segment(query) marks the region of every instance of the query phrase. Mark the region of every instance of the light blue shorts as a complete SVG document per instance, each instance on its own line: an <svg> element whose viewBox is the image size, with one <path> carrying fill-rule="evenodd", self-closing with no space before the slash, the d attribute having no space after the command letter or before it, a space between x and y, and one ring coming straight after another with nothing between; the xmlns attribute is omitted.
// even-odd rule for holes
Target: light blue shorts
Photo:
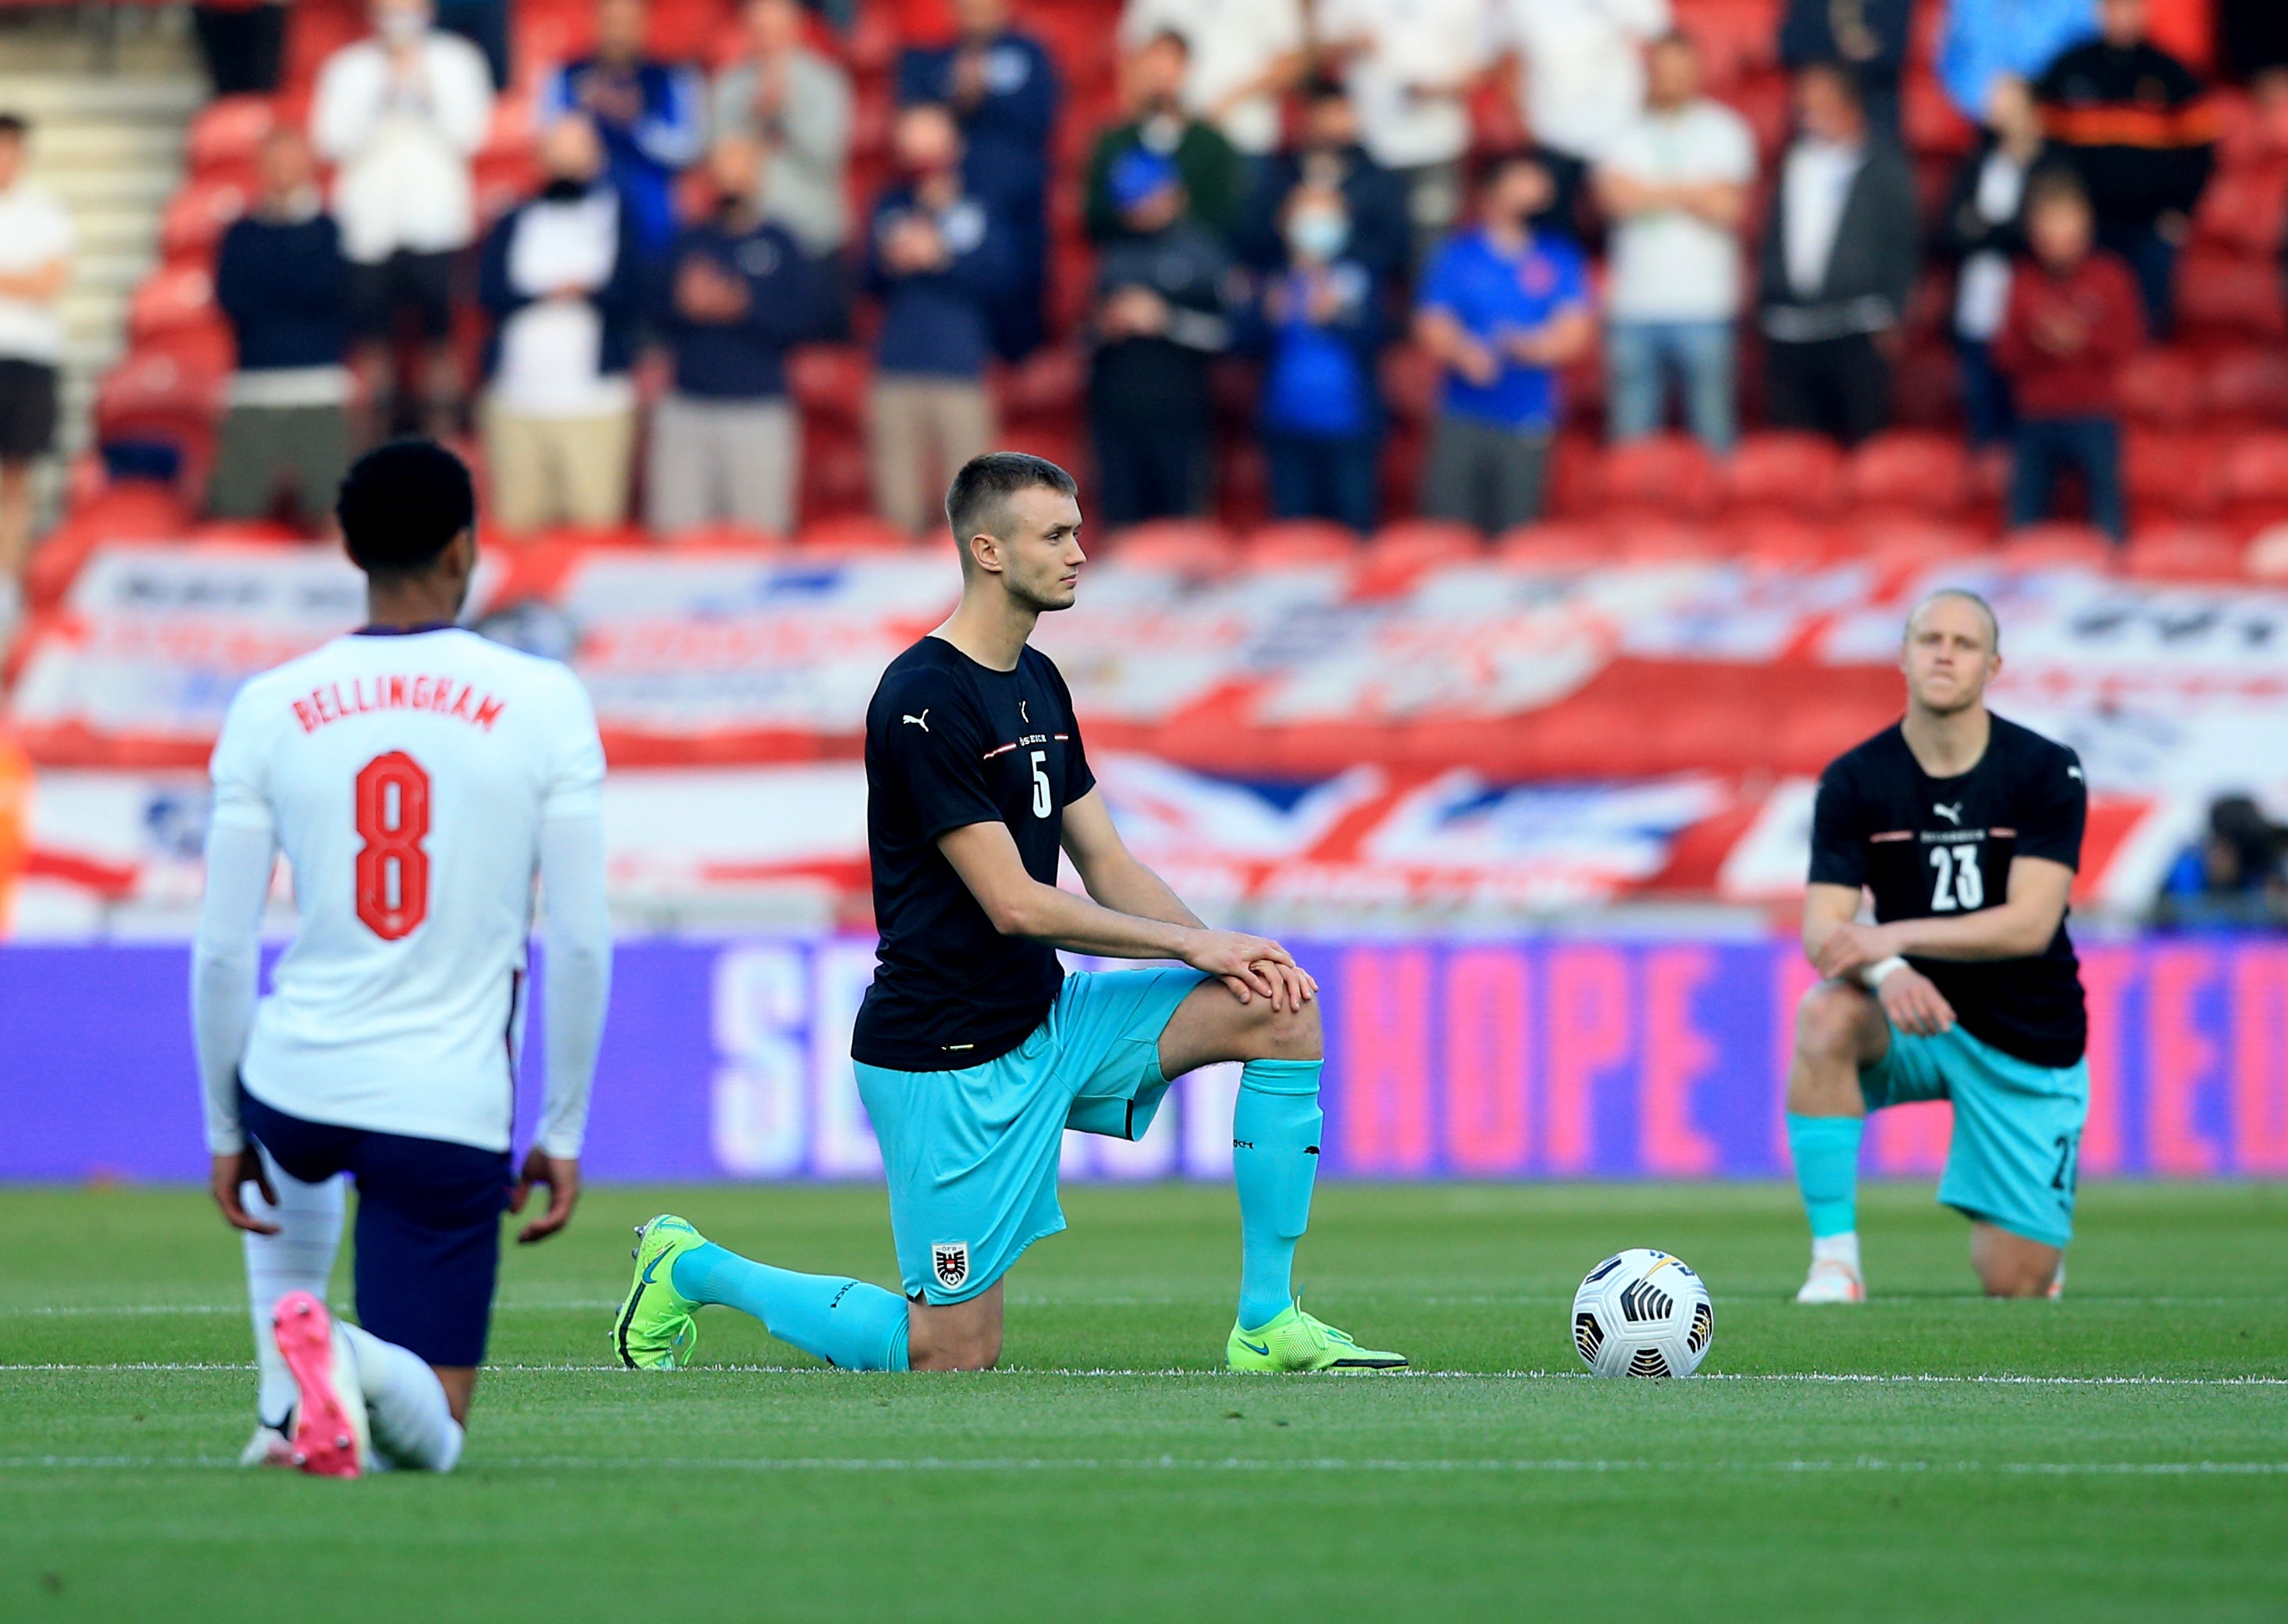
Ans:
<svg viewBox="0 0 2288 1624"><path fill-rule="evenodd" d="M1158 1039L1180 1002L1207 978L1188 968L1068 974L1045 1019L1018 1048L986 1064L960 1070L914 1073L855 1064L857 1083L881 1149L903 1289L908 1296L942 1305L973 1299L1000 1279L1032 1242L1067 1227L1056 1194L1062 1133L1067 1129L1130 1140L1145 1134L1169 1085L1159 1066Z"/></svg>
<svg viewBox="0 0 2288 1624"><path fill-rule="evenodd" d="M2030 1240L2062 1248L2071 1239L2079 1141L2089 1107L2089 1074L2085 1059L2066 1068L2045 1068L2007 1055L1957 1026L1943 1034L1920 1036L1893 1030L1885 1058L1860 1073L1863 1095L1869 1112L1919 1100L1949 1099L1954 1110L1951 1145L1937 1196L1940 1202Z"/></svg>

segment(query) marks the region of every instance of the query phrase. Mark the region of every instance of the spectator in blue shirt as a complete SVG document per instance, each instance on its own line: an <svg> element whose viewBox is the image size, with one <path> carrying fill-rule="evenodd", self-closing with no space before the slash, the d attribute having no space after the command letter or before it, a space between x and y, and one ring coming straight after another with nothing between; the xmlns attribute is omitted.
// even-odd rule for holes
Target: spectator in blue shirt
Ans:
<svg viewBox="0 0 2288 1624"><path fill-rule="evenodd" d="M1974 123L1987 123L1998 78L2006 76L2029 82L2038 79L2063 51L2094 37L2098 31L2096 0L1949 0L1935 63L1941 83L1956 108Z"/></svg>
<svg viewBox="0 0 2288 1624"><path fill-rule="evenodd" d="M715 217L688 227L679 238L664 277L655 326L673 356L672 385L656 404L651 425L647 476L647 517L651 530L666 535L721 521L784 536L793 523L800 450L800 419L788 395L785 359L789 348L812 336L821 316L817 268L784 226L764 218L762 147L750 138L720 140L711 153L710 171L719 199Z"/></svg>
<svg viewBox="0 0 2288 1624"><path fill-rule="evenodd" d="M1375 526L1381 416L1375 367L1381 338L1380 289L1353 247L1351 218L1340 189L1306 183L1291 193L1282 220L1286 263L1270 276L1263 291L1255 337L1265 360L1260 413L1269 464L1271 508L1275 518L1331 519L1363 533Z"/></svg>
<svg viewBox="0 0 2288 1624"><path fill-rule="evenodd" d="M992 312L995 346L1006 359L1019 359L1042 342L1047 243L1046 215L1051 142L1060 99L1057 76L1048 51L1036 38L1010 26L1008 0L954 0L959 36L949 46L907 49L897 67L900 105L937 104L951 108L965 144L964 184L1005 222L1010 247L1008 275Z"/></svg>
<svg viewBox="0 0 2288 1624"><path fill-rule="evenodd" d="M677 177L702 157L704 141L704 83L694 69L650 59L646 54L647 10L643 0L598 0L595 52L557 69L544 85L539 116L544 124L575 112L592 120L604 142L608 176L628 207L640 251L654 259L663 254L676 236L674 191Z"/></svg>
<svg viewBox="0 0 2288 1624"><path fill-rule="evenodd" d="M258 157L261 192L250 213L233 224L222 239L214 272L215 298L231 325L237 352L209 492L209 511L217 518L257 519L271 516L285 486L290 486L292 507L307 522L327 513L349 461L347 274L336 223L324 209L315 160L300 131L282 125L264 143Z"/></svg>
<svg viewBox="0 0 2288 1624"><path fill-rule="evenodd" d="M962 137L948 108L923 104L900 115L894 144L902 178L878 198L867 236L866 286L884 305L869 421L871 472L878 512L898 527L918 535L931 525L947 485L965 461L989 449L997 430L984 375L991 352L991 311L1015 258L1012 234L994 210L964 181Z"/></svg>
<svg viewBox="0 0 2288 1624"><path fill-rule="evenodd" d="M1589 352L1594 327L1585 261L1565 238L1537 234L1529 222L1553 198L1555 184L1536 154L1514 152L1493 155L1483 167L1482 221L1449 240L1433 258L1419 297L1415 327L1419 341L1443 369L1444 382L1420 502L1427 516L1463 520L1492 535L1539 517L1549 446L1561 416L1559 369Z"/></svg>

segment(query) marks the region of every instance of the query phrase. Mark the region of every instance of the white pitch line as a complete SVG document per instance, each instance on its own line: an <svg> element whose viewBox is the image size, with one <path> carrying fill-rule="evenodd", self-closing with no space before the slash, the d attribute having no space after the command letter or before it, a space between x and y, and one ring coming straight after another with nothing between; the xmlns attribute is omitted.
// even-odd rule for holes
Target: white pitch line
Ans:
<svg viewBox="0 0 2288 1624"><path fill-rule="evenodd" d="M1179 1457L1164 1455L1135 1459L1022 1457L960 1459L941 1457L478 1457L473 1463L483 1469L510 1471L626 1471L650 1474L708 1470L754 1473L991 1473L1315 1472L1481 1475L1648 1473L1706 1475L1917 1474L2063 1477L2272 1477L2288 1475L2288 1462L2006 1462L1893 1460L1866 1456L1839 1460L1786 1459L1763 1462L1696 1462L1563 1458L1466 1458L1460 1459ZM29 1455L0 1458L0 1470L223 1469L236 1463L226 1456Z"/></svg>
<svg viewBox="0 0 2288 1624"><path fill-rule="evenodd" d="M2047 1375L1849 1373L1704 1373L1689 1379L1704 1383L1787 1383L1895 1386L1982 1385L2050 1387L2209 1388L2288 1388L2288 1376ZM1376 1383L1409 1381L1477 1382L1593 1382L1600 1379L1585 1371L1520 1370L1489 1372L1418 1370L1327 1373L1341 1380ZM1214 1381L1253 1381L1219 1369L1012 1368L963 1374L973 1382L1047 1376L1086 1380L1174 1378ZM72 1363L0 1363L0 1374L112 1374L245 1372L256 1368L251 1362L161 1362ZM836 1381L858 1374L814 1366L722 1365L654 1374L655 1379L756 1374L781 1375ZM514 1363L482 1367L488 1374L600 1374L621 1380L637 1374L610 1364Z"/></svg>

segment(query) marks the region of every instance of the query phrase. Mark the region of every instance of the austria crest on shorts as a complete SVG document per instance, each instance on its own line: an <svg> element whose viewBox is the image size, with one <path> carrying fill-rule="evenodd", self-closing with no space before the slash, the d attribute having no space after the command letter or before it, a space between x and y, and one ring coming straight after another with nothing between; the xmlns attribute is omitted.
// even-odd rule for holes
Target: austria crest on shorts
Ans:
<svg viewBox="0 0 2288 1624"><path fill-rule="evenodd" d="M958 1289L966 1280L970 1271L969 1243L965 1241L931 1243L932 1269L935 1280L941 1288L949 1290Z"/></svg>

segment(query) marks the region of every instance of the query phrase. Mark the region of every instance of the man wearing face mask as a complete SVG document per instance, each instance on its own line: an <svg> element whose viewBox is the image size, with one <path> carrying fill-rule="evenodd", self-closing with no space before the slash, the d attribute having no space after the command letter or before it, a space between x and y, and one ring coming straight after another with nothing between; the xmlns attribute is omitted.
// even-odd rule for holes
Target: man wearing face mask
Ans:
<svg viewBox="0 0 2288 1624"><path fill-rule="evenodd" d="M1189 215L1180 173L1172 158L1137 147L1114 163L1108 184L1125 230L1100 257L1089 397L1100 489L1098 509L1109 528L1201 511L1211 489L1209 364L1233 339L1228 307L1233 265L1222 243Z"/></svg>
<svg viewBox="0 0 2288 1624"><path fill-rule="evenodd" d="M925 104L902 113L893 138L902 178L878 199L867 237L866 288L883 305L876 376L869 404L869 446L877 511L901 528L918 535L930 521L944 488L964 463L989 449L997 430L984 373L991 353L994 304L1015 272L1021 250L1006 221L964 182L963 139L948 108Z"/></svg>
<svg viewBox="0 0 2288 1624"><path fill-rule="evenodd" d="M546 179L538 195L513 210L496 225L485 245L480 295L498 325L488 353L489 393L484 425L494 518L504 530L530 531L557 524L607 528L624 519L636 399L631 376L645 282L631 212L606 179L603 147L592 124L576 116L560 120L544 131L539 155Z"/></svg>
<svg viewBox="0 0 2288 1624"><path fill-rule="evenodd" d="M1289 195L1305 183L1339 193L1349 221L1348 256L1369 270L1384 288L1395 287L1406 271L1410 235L1407 193L1402 178L1377 162L1360 142L1358 113L1341 82L1323 76L1307 81L1301 92L1302 115L1299 144L1267 160L1243 211L1238 247L1248 264L1268 272L1284 264L1287 246L1282 227Z"/></svg>
<svg viewBox="0 0 2288 1624"><path fill-rule="evenodd" d="M819 272L787 227L763 217L762 148L750 139L730 138L716 143L709 168L719 198L716 218L687 228L675 247L655 328L673 353L673 384L655 409L649 440L646 488L647 525L656 534L668 535L723 521L784 536L792 525L799 454L799 418L787 395L785 352L817 330Z"/></svg>
<svg viewBox="0 0 2288 1624"><path fill-rule="evenodd" d="M1132 117L1100 135L1088 163L1084 221L1090 236L1100 243L1115 238L1125 229L1109 187L1110 170L1124 154L1142 148L1172 160L1181 178L1194 218L1216 234L1227 236L1235 223L1242 172L1240 157L1229 140L1214 125L1187 114L1181 99L1192 57L1182 35L1169 30L1154 36L1127 63L1127 88Z"/></svg>
<svg viewBox="0 0 2288 1624"><path fill-rule="evenodd" d="M494 93L483 55L465 39L433 28L430 0L373 0L374 36L338 51L321 68L311 114L312 145L336 170L332 202L350 271L350 310L361 370L369 380L373 432L427 421L432 429L450 430L460 415L460 379L449 344L455 257L473 241L477 226L470 165L489 129ZM395 340L409 327L427 349L426 377L418 391L399 388Z"/></svg>
<svg viewBox="0 0 2288 1624"><path fill-rule="evenodd" d="M1369 269L1349 255L1350 220L1339 191L1306 184L1291 194L1284 214L1287 263L1267 284L1254 318L1255 343L1265 360L1261 408L1274 518L1329 519L1365 534L1375 527L1381 409L1376 382L1376 360L1382 337L1380 290Z"/></svg>

